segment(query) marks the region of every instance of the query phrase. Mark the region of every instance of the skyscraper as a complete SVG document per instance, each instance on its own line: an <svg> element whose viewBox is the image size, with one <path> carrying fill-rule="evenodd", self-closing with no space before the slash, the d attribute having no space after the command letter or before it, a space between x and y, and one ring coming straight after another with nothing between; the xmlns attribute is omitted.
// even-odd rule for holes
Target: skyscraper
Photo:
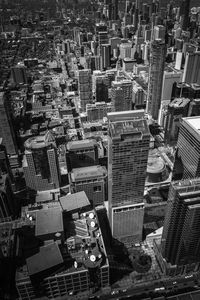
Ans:
<svg viewBox="0 0 200 300"><path fill-rule="evenodd" d="M144 110L137 111L112 113L108 113L109 125L108 156L108 189L109 211L109 217L113 236L124 242L135 241L141 240L142 236L143 220L144 210L143 197L146 172L149 147L150 135L147 123L144 117Z"/></svg>
<svg viewBox="0 0 200 300"><path fill-rule="evenodd" d="M111 95L111 101L113 108L114 111L124 111L131 110L132 104L132 81L130 80L124 80L120 81L114 81L112 82Z"/></svg>
<svg viewBox="0 0 200 300"><path fill-rule="evenodd" d="M183 82L190 84L196 84L200 85L200 51L192 53L187 53L186 56L185 64L184 69L182 81Z"/></svg>
<svg viewBox="0 0 200 300"><path fill-rule="evenodd" d="M166 46L164 41L162 40L156 40L152 42L151 51L150 63L149 72L148 94L147 107L147 112L156 120L158 117L159 110L161 101L162 85L164 69L165 64Z"/></svg>
<svg viewBox="0 0 200 300"><path fill-rule="evenodd" d="M58 188L60 183L60 172L58 164L58 160L55 142L54 138L50 132L48 132L43 136L38 136L28 139L25 143L25 153L23 163L23 168L25 177L26 185L33 190L42 191Z"/></svg>
<svg viewBox="0 0 200 300"><path fill-rule="evenodd" d="M189 20L190 4L190 0L183 0L181 4L180 14L182 18L182 29L186 31L187 29L188 31L189 24Z"/></svg>
<svg viewBox="0 0 200 300"><path fill-rule="evenodd" d="M168 198L166 215L164 223L161 246L162 254L166 261L172 264L177 266L190 264L200 262L200 242L199 244L200 238L200 179L196 179L192 180L186 180L181 182L179 181L172 182L170 189Z"/></svg>
<svg viewBox="0 0 200 300"><path fill-rule="evenodd" d="M109 44L102 44L101 47L101 67L102 71L104 69L106 69L110 67L111 53L111 45Z"/></svg>
<svg viewBox="0 0 200 300"><path fill-rule="evenodd" d="M81 108L84 112L86 109L86 104L91 103L92 103L92 83L91 70L87 69L83 69L85 70L79 70L78 77L78 84L80 100Z"/></svg>
<svg viewBox="0 0 200 300"><path fill-rule="evenodd" d="M3 143L5 144L8 154L15 154L18 152L17 148L15 135L12 123L10 112L8 108L8 101L5 100L7 100L6 95L4 92L0 92L0 137L4 138L3 139Z"/></svg>
<svg viewBox="0 0 200 300"><path fill-rule="evenodd" d="M179 132L177 146L177 150L174 167L173 171L173 175L175 179L180 179L176 176L180 173L180 169L183 174L180 174L184 179L189 178L193 178L200 177L200 116L194 117L183 118L181 123Z"/></svg>

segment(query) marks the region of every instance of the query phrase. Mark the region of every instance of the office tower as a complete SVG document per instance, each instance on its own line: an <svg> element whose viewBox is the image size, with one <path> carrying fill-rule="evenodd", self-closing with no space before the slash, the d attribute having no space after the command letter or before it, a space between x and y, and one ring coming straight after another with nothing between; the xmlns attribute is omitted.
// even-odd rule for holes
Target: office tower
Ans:
<svg viewBox="0 0 200 300"><path fill-rule="evenodd" d="M9 103L7 96L4 92L0 92L0 137L4 138L3 139L3 142L6 147L7 152L9 155L16 154L18 153L15 135L11 117L9 107L8 108Z"/></svg>
<svg viewBox="0 0 200 300"><path fill-rule="evenodd" d="M14 179L13 176L9 160L7 155L7 151L5 146L4 145L3 140L0 136L0 173L3 174L8 174L9 177L12 182L13 182Z"/></svg>
<svg viewBox="0 0 200 300"><path fill-rule="evenodd" d="M96 56L97 54L98 42L94 41L91 41L91 48L92 54Z"/></svg>
<svg viewBox="0 0 200 300"><path fill-rule="evenodd" d="M108 76L104 73L99 71L95 71L93 74L93 91L96 96L96 101L99 102L103 101L106 102L108 101L108 87L109 83Z"/></svg>
<svg viewBox="0 0 200 300"><path fill-rule="evenodd" d="M181 82L182 72L181 72L177 70L177 71L173 69L172 70L168 69L169 70L165 70L163 76L162 91L161 98L161 102L166 100L170 100L172 99L172 95L174 83L178 83Z"/></svg>
<svg viewBox="0 0 200 300"><path fill-rule="evenodd" d="M187 117L190 100L185 98L175 98L168 106L167 117L166 115L165 124L165 128L164 126L165 134L165 141L167 141L167 143L176 143L177 141L180 124L181 120L183 117Z"/></svg>
<svg viewBox="0 0 200 300"><path fill-rule="evenodd" d="M65 54L70 54L70 40L64 40L62 44L62 48Z"/></svg>
<svg viewBox="0 0 200 300"><path fill-rule="evenodd" d="M11 68L11 76L14 83L18 85L19 84L25 84L27 83L27 79L26 68L23 66L16 66Z"/></svg>
<svg viewBox="0 0 200 300"><path fill-rule="evenodd" d="M194 99L194 100L190 102L188 112L188 117L196 116L200 116L200 99Z"/></svg>
<svg viewBox="0 0 200 300"><path fill-rule="evenodd" d="M84 112L86 109L86 104L91 103L92 103L92 81L91 70L89 69L78 70L78 85L80 100L81 108Z"/></svg>
<svg viewBox="0 0 200 300"><path fill-rule="evenodd" d="M175 68L175 69L180 70L182 69L183 63L184 58L183 53L182 51L177 51L176 55Z"/></svg>
<svg viewBox="0 0 200 300"><path fill-rule="evenodd" d="M28 139L24 144L25 148L25 153L23 163L23 168L27 187L34 190L41 191L49 190L58 188L60 184L60 172L58 162L58 158L56 146L55 139L49 131L45 135L41 136L36 136Z"/></svg>
<svg viewBox="0 0 200 300"><path fill-rule="evenodd" d="M120 58L122 59L127 58L131 58L131 52L132 44L130 43L123 43L121 44L120 45Z"/></svg>
<svg viewBox="0 0 200 300"><path fill-rule="evenodd" d="M199 241L200 233L200 179L194 179L192 180L176 181L171 183L168 197L167 208L164 224L161 244L162 254L166 261L174 265L180 266L183 265L190 265L194 263L200 263L200 259L199 255L200 251L200 245Z"/></svg>
<svg viewBox="0 0 200 300"><path fill-rule="evenodd" d="M73 168L75 168L86 167L96 165L98 162L98 146L96 141L92 139L85 139L87 140L72 141L67 143L67 151L66 155L67 163L67 168L70 173Z"/></svg>
<svg viewBox="0 0 200 300"><path fill-rule="evenodd" d="M185 63L183 75L182 82L189 84L195 84L200 85L200 51L192 53L187 53Z"/></svg>
<svg viewBox="0 0 200 300"><path fill-rule="evenodd" d="M111 52L112 54L114 49L118 49L118 48L121 43L121 38L117 37L113 37L109 39L109 42L111 46Z"/></svg>
<svg viewBox="0 0 200 300"><path fill-rule="evenodd" d="M110 112L111 112L112 108L111 103L99 102L94 103L96 104L87 104L86 107L87 117L87 121L91 122L94 121L102 120L105 117L107 117L107 113Z"/></svg>
<svg viewBox="0 0 200 300"><path fill-rule="evenodd" d="M111 59L111 45L109 44L101 44L101 51L100 49L101 57L101 68L102 70L106 69L110 67Z"/></svg>
<svg viewBox="0 0 200 300"><path fill-rule="evenodd" d="M148 90L147 111L155 120L157 119L161 101L161 97L162 87L164 68L165 64L166 48L165 42L161 40L154 40L152 43L150 57L149 77Z"/></svg>
<svg viewBox="0 0 200 300"><path fill-rule="evenodd" d="M183 118L180 126L177 144L177 150L176 155L173 172L173 177L179 179L180 177L175 176L182 176L183 179L200 177L200 116L197 117L191 117Z"/></svg>
<svg viewBox="0 0 200 300"><path fill-rule="evenodd" d="M136 64L136 60L135 60L131 58L124 58L123 61L122 67L124 71L129 72L131 72L132 74L133 70L134 64Z"/></svg>
<svg viewBox="0 0 200 300"><path fill-rule="evenodd" d="M145 101L146 103L146 96L144 92L144 91L140 85L135 82L133 85L133 101L134 109L144 109L146 104Z"/></svg>
<svg viewBox="0 0 200 300"><path fill-rule="evenodd" d="M0 172L0 219L3 218L5 218L13 216L15 213L15 202L11 184L11 181L8 174L4 173L1 172L1 169Z"/></svg>
<svg viewBox="0 0 200 300"><path fill-rule="evenodd" d="M162 25L156 25L158 26L154 26L154 39L157 40L157 39L160 40L165 40L165 38L166 28Z"/></svg>
<svg viewBox="0 0 200 300"><path fill-rule="evenodd" d="M101 45L104 44L108 44L108 32L106 31L99 31L98 34L98 41L100 49L101 52Z"/></svg>
<svg viewBox="0 0 200 300"><path fill-rule="evenodd" d="M108 154L108 192L109 218L113 236L123 242L136 241L140 241L142 237L143 222L144 210L143 197L146 174L150 137L147 121L144 118L144 110L137 111L112 113L108 114L109 125Z"/></svg>
<svg viewBox="0 0 200 300"><path fill-rule="evenodd" d="M132 88L133 84L131 80L122 80L120 81L114 81L112 82L111 93L111 103L113 107L114 111L124 111L131 110L132 106Z"/></svg>
<svg viewBox="0 0 200 300"><path fill-rule="evenodd" d="M118 0L111 0L112 2L112 17L111 15L112 20L117 20L118 18Z"/></svg>
<svg viewBox="0 0 200 300"><path fill-rule="evenodd" d="M182 18L182 29L185 31L187 31L189 26L190 20L189 20L190 4L190 0L183 0L181 4L180 10L180 14Z"/></svg>
<svg viewBox="0 0 200 300"><path fill-rule="evenodd" d="M74 168L70 174L70 181L71 191L76 192L84 191L93 207L100 205L102 205L106 199L106 183L107 173L106 168L98 165L97 166L93 166L81 168Z"/></svg>

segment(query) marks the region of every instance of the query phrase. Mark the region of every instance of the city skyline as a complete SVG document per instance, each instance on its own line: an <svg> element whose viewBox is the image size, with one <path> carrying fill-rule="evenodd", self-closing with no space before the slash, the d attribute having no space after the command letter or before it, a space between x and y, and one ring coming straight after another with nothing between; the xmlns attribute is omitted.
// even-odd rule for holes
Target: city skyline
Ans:
<svg viewBox="0 0 200 300"><path fill-rule="evenodd" d="M200 300L200 88L200 2L193 0L173 1L159 0L15 0L0 0L0 300L82 299L182 300Z"/></svg>

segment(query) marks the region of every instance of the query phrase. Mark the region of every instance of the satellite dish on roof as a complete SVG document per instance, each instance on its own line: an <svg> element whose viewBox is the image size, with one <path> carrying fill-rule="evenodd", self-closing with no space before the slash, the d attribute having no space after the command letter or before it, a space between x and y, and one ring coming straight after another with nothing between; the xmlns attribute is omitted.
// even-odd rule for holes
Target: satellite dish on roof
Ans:
<svg viewBox="0 0 200 300"><path fill-rule="evenodd" d="M95 255L91 255L90 257L90 261L93 262L97 261L96 260L96 259Z"/></svg>
<svg viewBox="0 0 200 300"><path fill-rule="evenodd" d="M94 228L95 226L95 222L93 220L91 223L91 227Z"/></svg>
<svg viewBox="0 0 200 300"><path fill-rule="evenodd" d="M89 218L92 219L94 218L94 213L91 212L89 215Z"/></svg>

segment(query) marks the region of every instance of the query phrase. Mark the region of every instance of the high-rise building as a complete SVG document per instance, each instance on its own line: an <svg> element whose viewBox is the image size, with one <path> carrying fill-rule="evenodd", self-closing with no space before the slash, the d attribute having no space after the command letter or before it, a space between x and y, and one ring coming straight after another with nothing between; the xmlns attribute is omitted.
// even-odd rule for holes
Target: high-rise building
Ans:
<svg viewBox="0 0 200 300"><path fill-rule="evenodd" d="M91 103L92 103L92 81L91 70L89 69L82 69L84 70L79 70L78 75L78 84L80 100L81 108L84 112L86 109L86 104Z"/></svg>
<svg viewBox="0 0 200 300"><path fill-rule="evenodd" d="M3 142L6 147L7 152L11 155L14 154L14 155L18 153L15 135L11 117L9 108L8 107L8 103L6 94L4 92L0 92L0 137L4 138L3 139Z"/></svg>
<svg viewBox="0 0 200 300"><path fill-rule="evenodd" d="M196 84L200 85L200 51L192 53L187 53L185 63L183 75L182 82L189 84Z"/></svg>
<svg viewBox="0 0 200 300"><path fill-rule="evenodd" d="M189 265L193 263L197 263L200 264L200 256L199 258L200 246L199 240L200 234L200 179L198 179L179 181L172 182L169 192L167 207L163 230L162 239L161 245L162 255L165 260L173 265L181 266L182 265Z"/></svg>
<svg viewBox="0 0 200 300"><path fill-rule="evenodd" d="M135 82L133 85L133 99L134 109L144 109L146 104L146 96L144 92L144 91L140 85Z"/></svg>
<svg viewBox="0 0 200 300"><path fill-rule="evenodd" d="M123 80L121 81L114 81L112 82L111 93L111 101L113 108L114 111L124 111L131 110L132 106L132 85L133 85L131 80Z"/></svg>
<svg viewBox="0 0 200 300"><path fill-rule="evenodd" d="M149 73L148 94L147 107L147 111L155 120L159 117L158 116L161 100L162 87L164 68L165 64L166 46L164 41L160 40L156 40L152 42L150 62Z"/></svg>
<svg viewBox="0 0 200 300"><path fill-rule="evenodd" d="M188 117L196 116L200 116L200 99L193 99L195 100L191 101L189 106L188 113Z"/></svg>
<svg viewBox="0 0 200 300"><path fill-rule="evenodd" d="M189 20L190 4L191 0L183 0L181 4L180 13L180 14L182 18L182 28L184 31L188 30L190 20Z"/></svg>
<svg viewBox="0 0 200 300"><path fill-rule="evenodd" d="M176 156L174 166L173 175L175 179L180 179L177 177L181 170L181 175L184 179L200 177L200 116L196 117L191 117L183 118L181 123L178 137L177 148Z"/></svg>
<svg viewBox="0 0 200 300"><path fill-rule="evenodd" d="M92 139L86 139L84 140L74 141L68 142L67 147L66 160L67 158L67 168L70 173L73 168L75 168L86 167L96 165L98 162L98 146L96 141Z"/></svg>
<svg viewBox="0 0 200 300"><path fill-rule="evenodd" d="M120 58L122 59L127 58L131 58L131 52L132 44L130 43L123 43L121 44L120 45Z"/></svg>
<svg viewBox="0 0 200 300"><path fill-rule="evenodd" d="M0 172L0 219L3 218L5 218L13 216L15 213L15 202L13 193L10 179L8 174L4 174Z"/></svg>
<svg viewBox="0 0 200 300"><path fill-rule="evenodd" d="M16 66L11 68L11 75L12 79L15 84L25 84L27 83L27 79L26 68L23 66Z"/></svg>
<svg viewBox="0 0 200 300"><path fill-rule="evenodd" d="M60 184L60 172L58 163L58 159L55 141L55 139L49 131L45 135L41 136L36 136L28 139L25 143L25 153L23 163L23 168L27 187L28 187L34 190L41 191L49 190L58 188Z"/></svg>
<svg viewBox="0 0 200 300"><path fill-rule="evenodd" d="M9 177L12 182L13 182L13 176L9 160L7 155L7 151L6 148L3 143L3 139L1 137L0 139L0 174L8 174Z"/></svg>
<svg viewBox="0 0 200 300"><path fill-rule="evenodd" d="M99 102L94 103L96 104L87 104L86 109L87 115L87 119L89 122L101 120L105 117L107 117L107 113L112 111L112 107L111 103Z"/></svg>
<svg viewBox="0 0 200 300"><path fill-rule="evenodd" d="M93 73L93 91L96 96L96 101L99 102L105 101L106 103L108 100L108 92L109 80L107 74L104 72L96 71L94 72Z"/></svg>
<svg viewBox="0 0 200 300"><path fill-rule="evenodd" d="M163 40L165 39L166 28L162 25L156 25L158 26L154 26L154 39L157 40L157 39L160 40L160 39Z"/></svg>
<svg viewBox="0 0 200 300"><path fill-rule="evenodd" d="M101 51L100 49L101 57L101 68L102 70L106 69L110 67L111 59L111 45L109 44L101 44Z"/></svg>
<svg viewBox="0 0 200 300"><path fill-rule="evenodd" d="M72 169L72 171L70 174L70 180L71 190L74 192L86 191L85 192L93 207L100 205L102 205L106 199L106 184L107 172L105 167L98 165L94 166L86 167L82 168L78 168Z"/></svg>
<svg viewBox="0 0 200 300"><path fill-rule="evenodd" d="M118 0L112 0L112 20L117 20L118 18Z"/></svg>
<svg viewBox="0 0 200 300"><path fill-rule="evenodd" d="M147 122L144 118L144 110L137 111L112 113L108 113L109 125L108 156L108 188L109 218L113 236L124 242L135 241L141 240L142 236L144 210L143 197L149 148L150 135Z"/></svg>
<svg viewBox="0 0 200 300"><path fill-rule="evenodd" d="M108 44L108 32L106 31L99 31L98 34L98 38L99 46L101 46L103 44ZM100 50L101 52L101 49Z"/></svg>
<svg viewBox="0 0 200 300"><path fill-rule="evenodd" d="M185 117L187 117L190 100L186 98L175 98L168 106L168 111L166 116L165 125L165 129L164 127L165 133L165 141L167 141L169 143L173 142L173 143L177 141L180 123L182 118Z"/></svg>

